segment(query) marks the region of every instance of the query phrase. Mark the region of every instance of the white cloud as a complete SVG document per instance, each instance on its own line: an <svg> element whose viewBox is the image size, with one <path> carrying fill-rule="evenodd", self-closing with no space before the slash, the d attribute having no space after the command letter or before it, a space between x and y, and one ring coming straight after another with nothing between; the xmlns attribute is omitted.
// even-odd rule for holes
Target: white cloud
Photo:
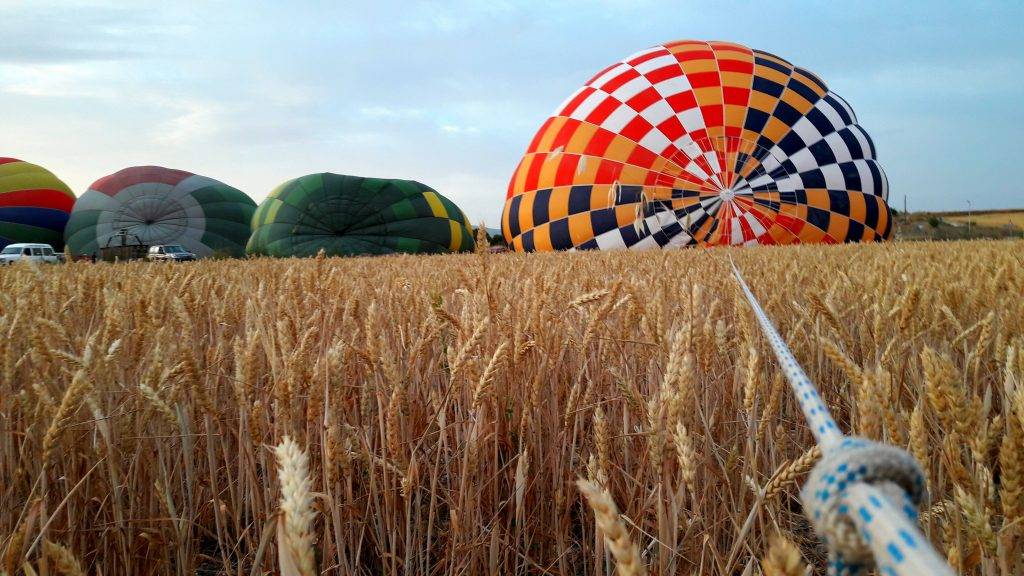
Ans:
<svg viewBox="0 0 1024 576"><path fill-rule="evenodd" d="M454 124L441 124L440 127L441 131L447 134L478 134L480 131L476 126L462 126Z"/></svg>
<svg viewBox="0 0 1024 576"><path fill-rule="evenodd" d="M0 64L0 92L22 96L53 98L80 98L97 97L103 95L103 90L95 84L96 68L87 65L55 64Z"/></svg>
<svg viewBox="0 0 1024 576"><path fill-rule="evenodd" d="M501 20L506 19L517 11L525 11L529 8L504 1L494 0L482 2L469 0L451 0L444 3L409 3L409 8L403 11L403 18L399 21L399 25L411 31L440 34L467 33L489 20Z"/></svg>
<svg viewBox="0 0 1024 576"><path fill-rule="evenodd" d="M419 108L411 107L397 107L380 105L360 107L359 112L362 116L373 119L401 120L402 119L418 119L425 116L425 111Z"/></svg>
<svg viewBox="0 0 1024 576"><path fill-rule="evenodd" d="M145 6L140 3L110 3L33 0L29 2L0 3L0 61L16 63L61 63L144 59L179 50L190 45L184 39L195 32L194 16L186 11L176 14L162 6Z"/></svg>
<svg viewBox="0 0 1024 576"><path fill-rule="evenodd" d="M159 144L172 145L179 145L191 142L217 133L222 127L222 113L225 107L213 102L195 100L175 101L168 101L163 101L165 107L175 111L174 116L167 120L158 124L153 131L153 141Z"/></svg>

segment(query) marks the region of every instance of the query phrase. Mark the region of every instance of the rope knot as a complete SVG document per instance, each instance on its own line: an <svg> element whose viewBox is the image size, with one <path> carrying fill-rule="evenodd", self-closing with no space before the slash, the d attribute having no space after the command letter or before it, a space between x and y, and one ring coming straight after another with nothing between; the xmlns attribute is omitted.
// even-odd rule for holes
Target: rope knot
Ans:
<svg viewBox="0 0 1024 576"><path fill-rule="evenodd" d="M919 505L925 496L925 480L922 470L912 456L902 449L857 437L848 437L826 450L824 456L812 470L801 492L801 497L806 513L817 533L828 545L830 557L842 564L872 566L874 560L870 549L851 518L854 511L849 509L844 498L847 488L856 483L870 484L883 493L896 508L904 511L912 522L916 523Z"/></svg>

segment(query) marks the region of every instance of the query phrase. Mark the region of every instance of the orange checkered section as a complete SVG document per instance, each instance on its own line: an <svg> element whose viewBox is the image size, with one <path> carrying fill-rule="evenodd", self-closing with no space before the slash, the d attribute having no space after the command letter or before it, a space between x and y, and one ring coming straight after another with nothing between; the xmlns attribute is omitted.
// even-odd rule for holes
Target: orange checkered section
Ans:
<svg viewBox="0 0 1024 576"><path fill-rule="evenodd" d="M728 42L687 40L667 43L637 53L599 72L565 101L537 132L510 180L501 227L509 244L519 251L674 247L701 245L871 241L888 239L893 231L887 203L888 182L875 157L875 147L848 104L812 73L769 53Z"/></svg>

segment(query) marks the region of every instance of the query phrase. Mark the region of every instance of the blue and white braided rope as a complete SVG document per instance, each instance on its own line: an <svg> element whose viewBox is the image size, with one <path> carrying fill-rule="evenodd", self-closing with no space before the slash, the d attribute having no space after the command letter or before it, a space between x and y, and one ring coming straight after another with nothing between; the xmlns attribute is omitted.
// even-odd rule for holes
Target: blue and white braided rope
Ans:
<svg viewBox="0 0 1024 576"><path fill-rule="evenodd" d="M732 270L798 401L815 438L822 448L823 458L812 471L801 492L806 514L829 549L829 574L837 576L858 576L875 566L883 576L953 576L954 572L917 528L918 508L925 495L924 475L916 462L905 450L861 438L847 437L840 431L817 390L761 307L730 256Z"/></svg>

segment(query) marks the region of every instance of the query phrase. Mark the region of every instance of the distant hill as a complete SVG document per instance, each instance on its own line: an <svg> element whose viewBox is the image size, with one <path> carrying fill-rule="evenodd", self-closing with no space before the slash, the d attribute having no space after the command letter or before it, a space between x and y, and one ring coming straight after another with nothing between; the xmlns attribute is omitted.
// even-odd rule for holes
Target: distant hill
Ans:
<svg viewBox="0 0 1024 576"><path fill-rule="evenodd" d="M1017 238L1024 237L1024 209L1006 209L1002 210L979 211L925 212L901 213L896 215L896 240L944 240L986 238Z"/></svg>

